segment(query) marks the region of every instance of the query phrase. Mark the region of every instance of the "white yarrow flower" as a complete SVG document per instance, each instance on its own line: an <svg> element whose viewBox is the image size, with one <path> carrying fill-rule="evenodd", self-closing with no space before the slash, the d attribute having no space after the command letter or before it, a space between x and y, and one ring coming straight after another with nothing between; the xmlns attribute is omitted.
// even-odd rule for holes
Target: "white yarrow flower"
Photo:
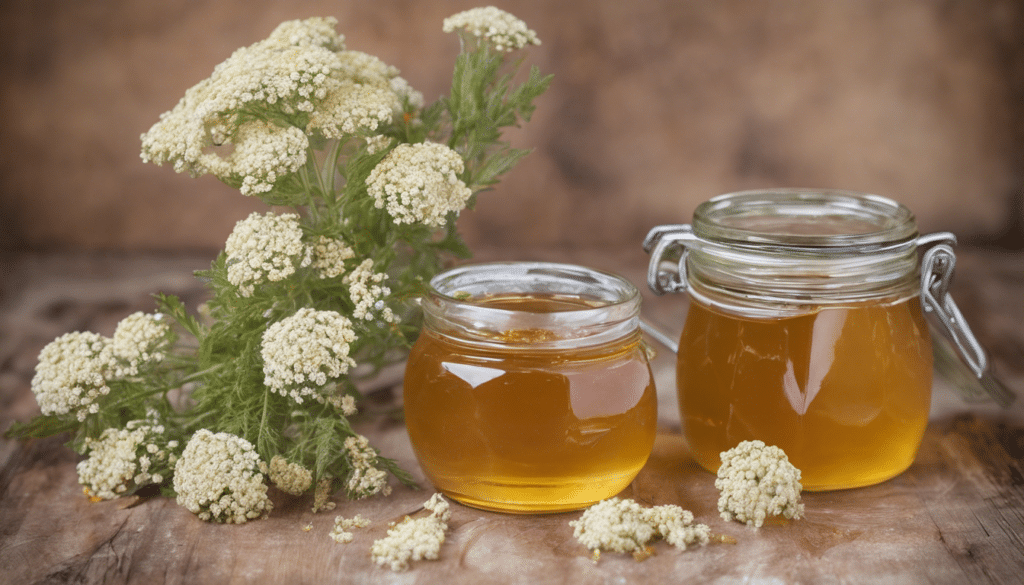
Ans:
<svg viewBox="0 0 1024 585"><path fill-rule="evenodd" d="M307 126L307 131L319 130L325 138L340 138L346 135L370 135L380 127L391 122L395 110L401 107L399 97L389 88L381 88L364 85L348 80L332 79L326 89L326 94L322 104L313 111Z"/></svg>
<svg viewBox="0 0 1024 585"><path fill-rule="evenodd" d="M311 512L316 513L322 510L333 510L336 506L335 502L329 500L333 492L333 479L326 477L319 480L314 491L314 500Z"/></svg>
<svg viewBox="0 0 1024 585"><path fill-rule="evenodd" d="M308 266L311 262L311 252L302 241L302 231L297 214L276 214L269 212L264 215L254 212L247 218L238 222L226 241L225 250L227 257L227 275L229 282L238 287L239 296L247 297L253 294L255 285L282 280L294 273L298 267Z"/></svg>
<svg viewBox="0 0 1024 585"><path fill-rule="evenodd" d="M464 162L457 152L442 144L428 142L416 144L400 144L390 152L371 172L367 179L368 192L373 198L378 209L384 208L396 224L420 222L430 226L441 227L446 224L446 216L452 212L457 213L463 209L473 192L457 177L464 171Z"/></svg>
<svg viewBox="0 0 1024 585"><path fill-rule="evenodd" d="M403 107L406 103L413 109L419 109L423 107L424 103L423 95L411 87L405 79L399 76L399 70L395 67L387 64L374 55L356 51L345 51L339 54L342 62L340 77L359 85L388 90L392 94L393 106L393 116L398 117L403 113Z"/></svg>
<svg viewBox="0 0 1024 585"><path fill-rule="evenodd" d="M354 396L346 394L347 395L342 396L340 402L340 408L344 416L348 417L357 414L357 409Z"/></svg>
<svg viewBox="0 0 1024 585"><path fill-rule="evenodd" d="M337 20L330 18L313 18L302 21L289 21L281 24L267 39L237 50L225 61L216 67L210 77L188 90L173 110L162 114L160 119L142 138L142 160L159 164L172 161L177 172L187 171L194 175L216 172L221 176L233 166L231 160L222 159L209 148L231 142L240 145L248 141L233 134L244 131L236 123L238 111L265 109L277 114L289 115L313 111L315 103L325 97L331 74L343 68L339 54L344 48L343 38L332 31ZM252 193L262 189L263 182L255 179L249 185ZM235 157L253 166L252 154ZM294 148L285 148L289 157L295 157ZM256 152L259 148L254 144L247 148ZM266 171L265 166L252 167ZM262 179L266 180L270 177L265 172ZM243 176L258 176L239 172Z"/></svg>
<svg viewBox="0 0 1024 585"><path fill-rule="evenodd" d="M367 437L359 435L354 437L349 437L344 441L345 454L351 466L351 470L347 485L347 490L351 497L359 499L371 496L379 492L384 493L385 496L390 494L390 487L387 483L387 473L375 467L378 453L370 446Z"/></svg>
<svg viewBox="0 0 1024 585"><path fill-rule="evenodd" d="M366 138L366 149L369 154L374 154L383 150L388 147L393 139L392 137L385 135L374 135Z"/></svg>
<svg viewBox="0 0 1024 585"><path fill-rule="evenodd" d="M99 408L95 401L111 391L106 378L112 374L114 362L110 346L111 340L98 334L90 332L72 332L59 337L44 347L39 355L35 373L31 383L31 388L44 415L61 415L74 413L79 421L84 421L87 416L98 412Z"/></svg>
<svg viewBox="0 0 1024 585"><path fill-rule="evenodd" d="M279 489L289 494L297 496L302 494L310 488L313 480L311 471L299 464L290 462L280 455L276 455L270 460L268 475L271 482Z"/></svg>
<svg viewBox="0 0 1024 585"><path fill-rule="evenodd" d="M303 20L293 20L284 22L277 26L265 42L269 45L294 46L300 47L307 46L322 47L334 51L344 50L344 36L336 33L335 28L338 22L334 17L313 17Z"/></svg>
<svg viewBox="0 0 1024 585"><path fill-rule="evenodd" d="M140 311L130 315L118 323L110 344L112 355L118 362L114 369L114 375L118 377L138 375L140 366L146 363L162 361L165 357L166 345L169 340L170 327L161 314L147 314Z"/></svg>
<svg viewBox="0 0 1024 585"><path fill-rule="evenodd" d="M85 438L85 451L87 458L77 464L79 483L83 485L86 494L97 499L114 499L133 489L152 483L162 483L163 477L153 469L155 462L162 469L173 468L176 457L163 437L164 427L145 421L131 421L122 429L107 428L98 439Z"/></svg>
<svg viewBox="0 0 1024 585"><path fill-rule="evenodd" d="M385 305L384 299L392 292L388 287L381 284L388 276L383 273L377 273L373 271L374 260L366 259L343 279L343 283L348 285L350 298L355 305L352 317L356 319L373 320L377 314L386 322L390 323L395 321L395 317L391 309Z"/></svg>
<svg viewBox="0 0 1024 585"><path fill-rule="evenodd" d="M604 550L621 553L641 553L652 539L659 537L681 550L685 550L688 544L706 544L710 537L710 528L702 524L693 524L693 514L677 506L667 505L647 508L630 499L620 499L616 497L599 502L587 509L578 520L568 522L574 529L574 537L586 548L596 551Z"/></svg>
<svg viewBox="0 0 1024 585"><path fill-rule="evenodd" d="M263 359L264 383L274 392L291 398L300 405L307 397L323 403L333 400L324 386L345 374L356 364L349 356L350 346L356 339L350 319L334 311L319 311L309 308L302 308L293 315L271 325L264 333L261 346L261 355Z"/></svg>
<svg viewBox="0 0 1024 585"><path fill-rule="evenodd" d="M225 139L225 144L233 144L233 151L226 156L210 153L203 156L200 161L209 171L225 181L233 180L242 182L239 188L242 195L252 195L271 191L279 178L297 171L306 163L309 140L301 129L291 126L283 126L258 120L254 120L239 125L233 136Z"/></svg>
<svg viewBox="0 0 1024 585"><path fill-rule="evenodd" d="M782 515L790 519L798 519L803 516L804 506L801 502L801 471L791 464L783 450L775 446L768 446L760 440L742 442L719 456L722 462L714 486L721 491L718 506L721 517L728 521L736 520L756 528L763 525L768 516Z"/></svg>
<svg viewBox="0 0 1024 585"><path fill-rule="evenodd" d="M187 444L176 466L173 481L178 503L197 515L201 520L230 523L242 523L268 513L273 507L268 497L263 474L266 470L266 465L255 451L251 443L242 438L226 433L214 433L202 428L194 434Z"/></svg>
<svg viewBox="0 0 1024 585"><path fill-rule="evenodd" d="M358 528L364 528L370 525L371 521L357 514L354 518L345 518L339 515L335 519L335 524L329 536L338 543L347 544L353 540L354 535L350 530Z"/></svg>
<svg viewBox="0 0 1024 585"><path fill-rule="evenodd" d="M312 265L320 274L320 278L332 278L342 275L345 270L344 261L353 258L355 254L352 248L346 245L343 241L325 236L320 236L312 249Z"/></svg>
<svg viewBox="0 0 1024 585"><path fill-rule="evenodd" d="M520 49L529 44L537 45L541 44L535 32L529 29L525 23L513 15L495 7L491 6L475 8L453 15L443 21L443 31L449 33L461 29L471 36L489 43L498 51L510 51Z"/></svg>
<svg viewBox="0 0 1024 585"><path fill-rule="evenodd" d="M429 516L415 519L407 517L401 522L391 527L384 538L375 541L371 547L371 558L377 565L389 566L392 571L403 571L408 569L410 561L435 560L439 557L440 548L444 541L450 515L449 504L439 493L435 493L422 507L431 512Z"/></svg>

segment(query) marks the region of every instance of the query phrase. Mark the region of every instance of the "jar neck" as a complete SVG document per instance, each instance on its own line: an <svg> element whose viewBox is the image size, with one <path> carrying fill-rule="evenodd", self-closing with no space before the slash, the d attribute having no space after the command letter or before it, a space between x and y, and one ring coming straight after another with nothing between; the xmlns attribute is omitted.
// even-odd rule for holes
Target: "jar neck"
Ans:
<svg viewBox="0 0 1024 585"><path fill-rule="evenodd" d="M823 307L878 302L898 302L919 294L918 230L912 212L897 202L878 196L844 191L791 189L748 191L719 196L699 205L694 214L694 221L683 244L684 250L680 265L688 291L698 301L727 312L756 317L784 316L816 310Z"/></svg>
<svg viewBox="0 0 1024 585"><path fill-rule="evenodd" d="M431 331L465 344L504 350L560 351L593 348L635 337L639 328L640 294L634 285L615 275L575 265L537 262L507 262L463 266L438 275L431 280L429 293L423 300L424 326Z"/></svg>
<svg viewBox="0 0 1024 585"><path fill-rule="evenodd" d="M919 271L915 240L894 247L860 252L839 252L827 249L809 249L797 247L753 250L735 246L726 246L704 241L689 249L686 261L687 286L691 295L704 303L731 312L752 315L774 315L806 312L824 306L853 305L871 302L899 302L919 294Z"/></svg>

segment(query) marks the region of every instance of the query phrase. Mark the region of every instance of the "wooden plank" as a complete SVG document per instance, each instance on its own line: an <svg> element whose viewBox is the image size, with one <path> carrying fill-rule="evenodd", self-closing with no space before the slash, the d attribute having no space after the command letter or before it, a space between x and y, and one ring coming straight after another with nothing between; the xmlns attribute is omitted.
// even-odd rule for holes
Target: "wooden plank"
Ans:
<svg viewBox="0 0 1024 585"><path fill-rule="evenodd" d="M383 535L387 522L415 509L431 492L398 488L391 497L340 503L335 512L311 514L308 500L274 493L275 509L269 518L234 527L203 523L168 498L89 503L75 481L74 456L53 439L27 442L5 466L0 492L0 583L72 581L91 583L140 583L249 582L278 579L299 582L470 582L486 576L493 582L549 583L673 578L677 579L880 583L913 580L925 582L1017 583L1024 572L1024 530L1020 457L998 446L1024 431L1021 427L1002 426L970 416L930 427L918 459L907 473L881 485L856 490L805 494L806 519L793 522L774 522L757 531L718 519L713 476L691 462L679 434L661 434L649 464L624 495L651 504L675 503L688 508L716 533L736 537L735 545L716 544L678 552L662 543L655 546L656 555L640 564L628 556L605 554L597 565L573 539L567 522L579 513L543 516L507 516L456 506L441 561L419 563L409 575L397 575L371 564L367 553L372 540ZM389 453L411 468L415 466L403 428L392 423L364 430ZM355 542L341 546L328 538L335 514L371 517L375 526L357 532Z"/></svg>

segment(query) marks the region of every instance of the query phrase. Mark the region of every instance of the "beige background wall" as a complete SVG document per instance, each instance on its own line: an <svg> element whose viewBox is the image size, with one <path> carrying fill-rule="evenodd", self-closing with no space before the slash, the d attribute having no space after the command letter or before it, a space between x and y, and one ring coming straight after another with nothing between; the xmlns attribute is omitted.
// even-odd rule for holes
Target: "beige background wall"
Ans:
<svg viewBox="0 0 1024 585"><path fill-rule="evenodd" d="M924 231L952 230L969 239L1024 247L1024 2L1017 0L803 0L749 1L495 0L495 4L524 19L544 42L530 53L530 61L556 76L551 90L541 98L532 124L509 135L515 145L537 150L459 221L471 245L636 245L653 224L688 221L694 205L719 193L748 188L780 186L836 187L870 191L900 199L916 211ZM431 101L446 90L457 45L456 37L440 32L442 18L479 3L462 1L384 0L289 1L259 0L65 1L4 2L0 10L0 125L0 248L175 250L219 249L234 223L259 205L211 178L193 179L139 160L139 135L236 48L261 40L282 20L319 15L336 16L350 48L374 54L392 64Z"/></svg>

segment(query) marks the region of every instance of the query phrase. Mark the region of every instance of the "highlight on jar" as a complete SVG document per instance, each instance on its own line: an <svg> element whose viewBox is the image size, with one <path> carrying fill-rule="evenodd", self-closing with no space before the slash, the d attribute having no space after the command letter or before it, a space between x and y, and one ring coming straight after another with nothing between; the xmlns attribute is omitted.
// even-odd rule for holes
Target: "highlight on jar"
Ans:
<svg viewBox="0 0 1024 585"><path fill-rule="evenodd" d="M648 285L656 293L687 292L690 304L676 346L671 335L653 333L677 353L676 381L683 432L694 460L712 473L720 466L719 454L748 439L780 447L801 472L804 490L819 491L874 485L900 474L913 463L929 419L935 351L952 347L974 375L972 385L1006 407L1015 396L995 378L983 352L947 291L955 263L953 234L920 235L912 211L897 202L880 196L847 191L783 189L739 192L716 197L696 207L692 224L665 225L652 229L643 245L650 254Z"/></svg>
<svg viewBox="0 0 1024 585"><path fill-rule="evenodd" d="M403 388L406 425L415 455L428 479L445 495L471 507L514 513L546 513L581 509L621 492L634 479L649 457L654 443L657 423L656 389L639 330L640 295L636 287L619 276L575 265L531 262L471 264L436 275L421 302L424 316L422 332L409 353Z"/></svg>

